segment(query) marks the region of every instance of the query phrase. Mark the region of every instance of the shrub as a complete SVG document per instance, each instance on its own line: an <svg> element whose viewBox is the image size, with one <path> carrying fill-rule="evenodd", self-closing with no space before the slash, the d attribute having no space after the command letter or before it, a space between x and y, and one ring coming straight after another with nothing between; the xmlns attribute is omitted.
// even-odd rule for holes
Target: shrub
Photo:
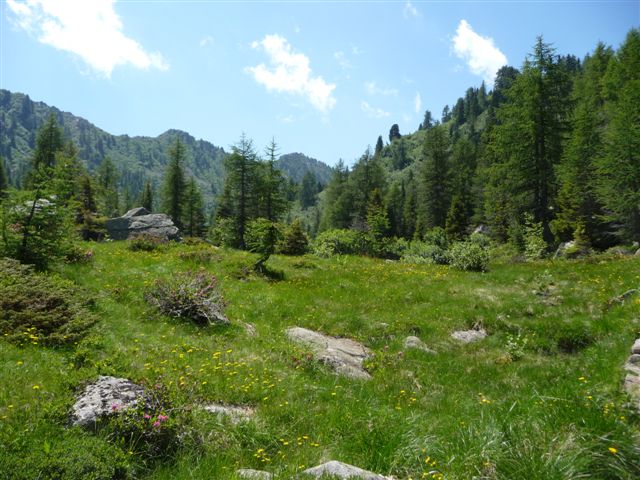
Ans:
<svg viewBox="0 0 640 480"><path fill-rule="evenodd" d="M168 242L166 238L148 233L141 233L132 236L128 242L128 249L132 251L143 251L148 252L155 251L166 245Z"/></svg>
<svg viewBox="0 0 640 480"><path fill-rule="evenodd" d="M482 247L483 248L489 248L491 245L491 240L489 236L485 234L481 233L477 232L479 233L473 232L469 237L468 241L472 243L476 244Z"/></svg>
<svg viewBox="0 0 640 480"><path fill-rule="evenodd" d="M76 342L85 335L89 329L96 321L96 317L87 308L91 303L83 293L71 282L55 276L35 273L32 267L21 265L18 261L6 258L0 260L0 322L0 335L9 340L22 344L26 343L50 345L62 345Z"/></svg>
<svg viewBox="0 0 640 480"><path fill-rule="evenodd" d="M285 232L279 248L280 253L287 255L302 255L307 252L309 244L309 239L306 233L303 229L299 219L295 219L288 227Z"/></svg>
<svg viewBox="0 0 640 480"><path fill-rule="evenodd" d="M544 256L547 250L547 245L543 237L543 231L542 222L533 222L533 216L528 212L525 216L525 222L523 236L525 258L529 261L540 259Z"/></svg>
<svg viewBox="0 0 640 480"><path fill-rule="evenodd" d="M440 227L434 227L425 233L423 239L424 243L434 245L439 247L445 251L449 245L446 233L444 229Z"/></svg>
<svg viewBox="0 0 640 480"><path fill-rule="evenodd" d="M172 317L189 319L199 325L228 324L229 322L223 312L225 304L216 279L213 275L208 274L204 271L188 272L176 275L167 280L158 280L145 292L145 300L150 304L156 307L163 313Z"/></svg>
<svg viewBox="0 0 640 480"><path fill-rule="evenodd" d="M312 247L314 254L323 257L327 257L339 254L346 254L357 255L361 254L365 251L363 233L354 230L340 229L332 229L320 233L315 240Z"/></svg>
<svg viewBox="0 0 640 480"><path fill-rule="evenodd" d="M237 229L234 221L230 218L217 218L214 225L209 232L209 238L214 245L228 247L237 247L239 242Z"/></svg>
<svg viewBox="0 0 640 480"><path fill-rule="evenodd" d="M166 392L159 383L155 388L146 390L146 397L144 402L138 402L135 407L129 408L120 412L116 411L105 419L100 432L107 440L119 446L125 451L139 455L146 461L154 461L164 458L179 446L180 421L176 413L172 411Z"/></svg>
<svg viewBox="0 0 640 480"><path fill-rule="evenodd" d="M21 191L11 193L9 197L2 201L0 215L0 257L8 257L17 259L26 264L34 264L38 270L44 270L53 262L64 258L73 247L76 236L73 225L73 215L70 209L56 203L55 197L41 198L33 195L38 192Z"/></svg>
<svg viewBox="0 0 640 480"><path fill-rule="evenodd" d="M426 264L439 264L441 265L448 264L449 260L445 250L438 245L417 241L412 241L401 258L402 261L407 263Z"/></svg>
<svg viewBox="0 0 640 480"><path fill-rule="evenodd" d="M478 244L467 241L468 242L462 242L454 243L448 252L449 261L452 266L465 271L486 271L489 263L489 257L487 249L482 247Z"/></svg>

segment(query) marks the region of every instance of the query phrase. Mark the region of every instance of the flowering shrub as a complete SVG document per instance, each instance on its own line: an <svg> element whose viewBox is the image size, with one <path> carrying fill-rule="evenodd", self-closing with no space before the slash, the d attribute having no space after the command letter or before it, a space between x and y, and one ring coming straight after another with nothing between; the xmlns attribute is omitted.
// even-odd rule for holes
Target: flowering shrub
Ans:
<svg viewBox="0 0 640 480"><path fill-rule="evenodd" d="M167 280L157 280L153 286L145 292L145 300L150 304L156 307L163 313L172 317L189 319L199 325L228 324L229 321L224 314L225 303L218 286L217 279L204 271L188 272L174 276Z"/></svg>

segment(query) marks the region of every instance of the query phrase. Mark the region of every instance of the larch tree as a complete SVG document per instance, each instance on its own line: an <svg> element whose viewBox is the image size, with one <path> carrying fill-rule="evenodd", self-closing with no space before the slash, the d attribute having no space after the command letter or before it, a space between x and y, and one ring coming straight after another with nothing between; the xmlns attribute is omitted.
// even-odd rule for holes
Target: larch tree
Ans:
<svg viewBox="0 0 640 480"><path fill-rule="evenodd" d="M186 149L184 144L178 138L168 150L169 161L165 170L163 190L163 200L162 205L164 213L168 214L179 229L183 229L183 215L187 183L185 178L184 165L186 158Z"/></svg>

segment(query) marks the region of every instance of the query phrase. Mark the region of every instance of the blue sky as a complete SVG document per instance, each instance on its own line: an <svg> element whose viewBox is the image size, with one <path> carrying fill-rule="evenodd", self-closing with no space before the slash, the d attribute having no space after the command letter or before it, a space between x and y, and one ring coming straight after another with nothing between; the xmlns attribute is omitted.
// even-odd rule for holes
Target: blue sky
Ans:
<svg viewBox="0 0 640 480"><path fill-rule="evenodd" d="M283 153L299 151L333 165L341 158L350 165L380 133L386 141L391 124L398 123L403 134L415 131L427 108L438 118L445 104L451 105L470 86L479 86L483 79L490 83L497 68L504 62L519 68L540 33L562 54L571 53L583 58L600 40L617 48L630 28L640 26L640 1L563 1L367 2L262 2L103 0L3 0L0 39L0 86L84 117L109 133L154 136L174 127L228 149L244 131L261 150L273 136Z"/></svg>

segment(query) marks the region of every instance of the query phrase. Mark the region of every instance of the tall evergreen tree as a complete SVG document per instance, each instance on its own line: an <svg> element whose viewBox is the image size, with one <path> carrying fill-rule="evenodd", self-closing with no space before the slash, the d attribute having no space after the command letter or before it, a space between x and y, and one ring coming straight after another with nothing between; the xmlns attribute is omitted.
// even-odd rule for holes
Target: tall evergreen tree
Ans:
<svg viewBox="0 0 640 480"><path fill-rule="evenodd" d="M119 175L114 163L106 156L98 167L96 172L98 191L99 204L98 209L101 214L111 217L119 215L119 196L118 185Z"/></svg>
<svg viewBox="0 0 640 480"><path fill-rule="evenodd" d="M431 112L428 110L426 110L424 116L423 122L419 125L419 130L426 130L430 129L433 125L433 120Z"/></svg>
<svg viewBox="0 0 640 480"><path fill-rule="evenodd" d="M605 80L605 88L610 122L604 136L604 151L597 163L599 182L597 189L598 197L607 212L607 219L615 224L616 232L623 241L637 241L640 237L640 29L636 28L631 30L614 58L610 61Z"/></svg>
<svg viewBox="0 0 640 480"><path fill-rule="evenodd" d="M506 93L508 101L499 108L497 114L499 123L494 130L494 152L501 166L493 169L495 184L509 192L508 213L514 220L520 217L525 210L533 213L535 222L542 223L545 240L550 241L552 237L549 225L552 215L552 201L555 189L555 167L560 159L568 109L567 88L568 78L557 62L554 49L539 36L533 53L525 62L523 70ZM496 194L490 201L505 197Z"/></svg>
<svg viewBox="0 0 640 480"><path fill-rule="evenodd" d="M335 168L330 181L325 190L325 195L323 212L320 224L320 230L325 230L333 228L348 228L351 223L351 214L353 206L353 193L348 184L350 172L341 159Z"/></svg>
<svg viewBox="0 0 640 480"><path fill-rule="evenodd" d="M374 156L379 157L382 153L384 146L383 142L382 137L383 136L379 135L375 146Z"/></svg>
<svg viewBox="0 0 640 480"><path fill-rule="evenodd" d="M4 196L5 196L9 186L7 171L6 172L4 161L2 157L0 157L0 202Z"/></svg>
<svg viewBox="0 0 640 480"><path fill-rule="evenodd" d="M162 207L164 212L171 217L174 223L179 229L184 229L183 216L187 183L185 176L184 165L186 161L186 147L178 138L169 149L168 153L169 161L165 169L163 189L163 198Z"/></svg>
<svg viewBox="0 0 640 480"><path fill-rule="evenodd" d="M437 126L427 132L423 149L423 159L419 169L420 181L418 193L418 229L421 235L433 227L440 227L444 228L450 200L448 163L449 159L449 139L445 126Z"/></svg>
<svg viewBox="0 0 640 480"><path fill-rule="evenodd" d="M398 139L402 137L400 133L398 124L393 124L390 129L389 136L389 142L392 143L394 139Z"/></svg>
<svg viewBox="0 0 640 480"><path fill-rule="evenodd" d="M299 193L299 197L300 205L302 209L306 209L315 205L316 203L316 196L318 192L317 185L317 181L316 177L314 173L309 170L303 177L300 187Z"/></svg>
<svg viewBox="0 0 640 480"><path fill-rule="evenodd" d="M183 232L187 235L193 237L199 237L203 236L206 230L206 221L204 213L204 202L202 194L194 178L192 176L186 187L185 194L183 220Z"/></svg>
<svg viewBox="0 0 640 480"><path fill-rule="evenodd" d="M603 83L608 64L613 56L612 49L599 44L593 54L587 57L584 64L584 70L575 83L573 98L575 104L571 124L572 129L561 162L558 166L559 190L557 200L558 210L555 218L552 222L552 229L559 240L569 240L578 231L584 240L595 246L603 247L607 245L606 225L602 220L603 210L597 198L596 189L599 176L597 169L596 160L602 156L604 146L603 135L607 121L604 106L604 98Z"/></svg>
<svg viewBox="0 0 640 480"><path fill-rule="evenodd" d="M354 166L349 178L349 186L351 190L353 203L351 208L353 223L357 228L364 228L366 220L367 211L373 190L377 189L381 192L385 192L385 174L379 159L372 156L369 147Z"/></svg>
<svg viewBox="0 0 640 480"><path fill-rule="evenodd" d="M64 141L62 131L57 122L55 115L51 113L46 121L38 131L36 139L36 146L31 161L31 168L27 175L26 184L27 188L37 188L37 184L48 181L51 177L56 160L56 156L64 147Z"/></svg>
<svg viewBox="0 0 640 480"><path fill-rule="evenodd" d="M261 200L264 217L273 222L278 220L287 210L287 203L284 192L285 188L285 180L281 170L276 167L276 158L278 151L278 146L273 138L266 149L266 161L264 165L261 186Z"/></svg>
<svg viewBox="0 0 640 480"><path fill-rule="evenodd" d="M140 205L148 211L151 212L153 211L153 190L150 180L146 180L144 188L141 197L140 201Z"/></svg>

